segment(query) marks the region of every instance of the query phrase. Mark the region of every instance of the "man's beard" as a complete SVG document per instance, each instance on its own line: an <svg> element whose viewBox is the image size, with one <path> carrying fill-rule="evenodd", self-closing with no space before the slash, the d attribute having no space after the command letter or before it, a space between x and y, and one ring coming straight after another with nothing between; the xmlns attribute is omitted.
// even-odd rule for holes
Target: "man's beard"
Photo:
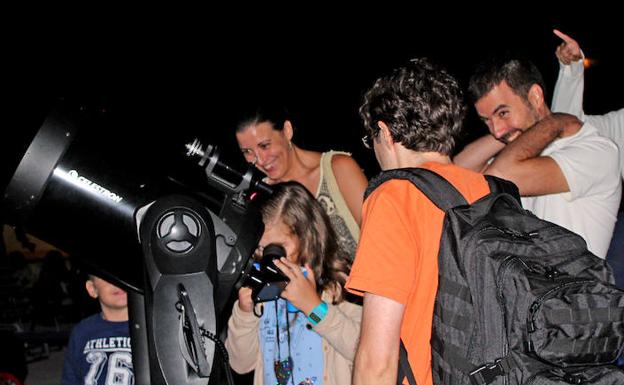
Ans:
<svg viewBox="0 0 624 385"><path fill-rule="evenodd" d="M506 145L510 143L512 141L516 139L522 134L522 130L516 128L509 131L505 134L498 138L497 137L498 140Z"/></svg>
<svg viewBox="0 0 624 385"><path fill-rule="evenodd" d="M536 124L542 119L536 109L529 105L528 104L529 110L529 118L528 116L529 122L524 126L526 127L524 130L519 128L513 128L499 138L497 138L499 141L507 145L518 138L522 133Z"/></svg>

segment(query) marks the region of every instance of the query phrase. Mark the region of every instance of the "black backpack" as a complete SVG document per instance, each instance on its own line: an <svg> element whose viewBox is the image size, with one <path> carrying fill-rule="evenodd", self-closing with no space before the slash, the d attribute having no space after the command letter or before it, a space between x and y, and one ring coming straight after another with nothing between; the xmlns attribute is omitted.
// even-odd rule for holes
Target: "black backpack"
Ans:
<svg viewBox="0 0 624 385"><path fill-rule="evenodd" d="M624 292L614 286L612 274L605 262L588 251L582 237L557 225L540 219L521 207L515 184L486 175L491 193L470 205L446 179L431 171L413 168L384 171L371 181L365 195L389 179L408 179L445 213L439 256L439 281L434 312L432 338L432 371L435 384L545 384L624 384L624 372L612 365L624 349ZM415 383L402 341L398 383L406 376L411 384Z"/></svg>

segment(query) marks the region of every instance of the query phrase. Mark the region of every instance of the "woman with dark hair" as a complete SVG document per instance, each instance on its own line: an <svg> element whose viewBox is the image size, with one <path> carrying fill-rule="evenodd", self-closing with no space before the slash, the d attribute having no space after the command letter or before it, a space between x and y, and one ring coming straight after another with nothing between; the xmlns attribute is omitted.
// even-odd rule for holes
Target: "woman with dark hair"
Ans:
<svg viewBox="0 0 624 385"><path fill-rule="evenodd" d="M289 280L279 299L255 305L252 300L250 288L242 287L228 324L228 335L226 345L230 358L230 364L236 372L243 373L255 370L254 384L348 384L351 380L351 370L360 330L361 307L345 300L344 284L349 273L351 263L338 246L335 234L327 216L318 202L301 184L294 182L276 184L274 193L262 207L262 212L265 230L259 244L259 251L268 245L275 244L282 246L287 255L274 263ZM258 318L254 313L262 313Z"/></svg>
<svg viewBox="0 0 624 385"><path fill-rule="evenodd" d="M302 184L322 205L330 219L338 238L338 242L352 260L359 236L359 229L364 191L367 185L367 179L359 166L347 153L332 151L322 153L303 149L293 143L294 126L285 108L268 102L241 112L242 117L236 129L236 137L240 148L246 160L267 175L265 181L270 184L288 181L296 181Z"/></svg>

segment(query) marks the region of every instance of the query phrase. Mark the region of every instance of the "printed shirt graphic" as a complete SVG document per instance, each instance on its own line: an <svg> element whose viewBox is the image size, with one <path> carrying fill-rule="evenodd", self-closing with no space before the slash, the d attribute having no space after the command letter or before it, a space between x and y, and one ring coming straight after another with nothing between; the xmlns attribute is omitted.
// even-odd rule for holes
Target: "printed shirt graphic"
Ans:
<svg viewBox="0 0 624 385"><path fill-rule="evenodd" d="M338 244L349 257L352 261L354 257L359 237L359 227L355 219L351 213L344 198L341 193L335 176L332 167L332 157L335 155L349 155L348 153L336 151L331 151L322 153L320 167L320 178L316 198L321 205L328 216L338 238Z"/></svg>
<svg viewBox="0 0 624 385"><path fill-rule="evenodd" d="M75 326L71 334L66 352L61 385L133 385L134 380L128 322L113 322L104 320L100 314L96 314L85 319Z"/></svg>
<svg viewBox="0 0 624 385"><path fill-rule="evenodd" d="M307 328L307 317L302 313L288 313L288 320L290 324L290 350L288 334L286 327L286 301L278 299L279 339L279 351L276 340L277 334L275 305L276 301L266 302L260 323L259 334L262 351L264 370L264 384L322 385L324 367L322 345L322 338L313 330ZM289 370L286 364L290 353L294 370ZM279 360L281 365L276 368L275 362ZM279 371L280 380L277 379L276 371ZM291 371L294 376L294 382L290 377Z"/></svg>

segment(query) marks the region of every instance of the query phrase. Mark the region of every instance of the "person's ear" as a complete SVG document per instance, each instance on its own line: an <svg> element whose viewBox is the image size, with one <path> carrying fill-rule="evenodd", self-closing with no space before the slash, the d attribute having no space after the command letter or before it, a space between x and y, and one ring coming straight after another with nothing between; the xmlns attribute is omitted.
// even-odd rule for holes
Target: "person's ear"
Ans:
<svg viewBox="0 0 624 385"><path fill-rule="evenodd" d="M91 279L90 279L86 281L85 286L88 293L91 298L97 299L98 297L98 293L94 283Z"/></svg>
<svg viewBox="0 0 624 385"><path fill-rule="evenodd" d="M292 124L290 120L285 120L283 126L283 133L285 137L289 142L291 141L294 134L294 130Z"/></svg>
<svg viewBox="0 0 624 385"><path fill-rule="evenodd" d="M378 137L382 142L392 144L393 140L391 134L390 129L386 123L380 120L377 124L380 130L378 134L377 135Z"/></svg>
<svg viewBox="0 0 624 385"><path fill-rule="evenodd" d="M529 90L528 97L529 103L536 109L541 108L544 103L544 96L542 87L537 84L533 84Z"/></svg>

